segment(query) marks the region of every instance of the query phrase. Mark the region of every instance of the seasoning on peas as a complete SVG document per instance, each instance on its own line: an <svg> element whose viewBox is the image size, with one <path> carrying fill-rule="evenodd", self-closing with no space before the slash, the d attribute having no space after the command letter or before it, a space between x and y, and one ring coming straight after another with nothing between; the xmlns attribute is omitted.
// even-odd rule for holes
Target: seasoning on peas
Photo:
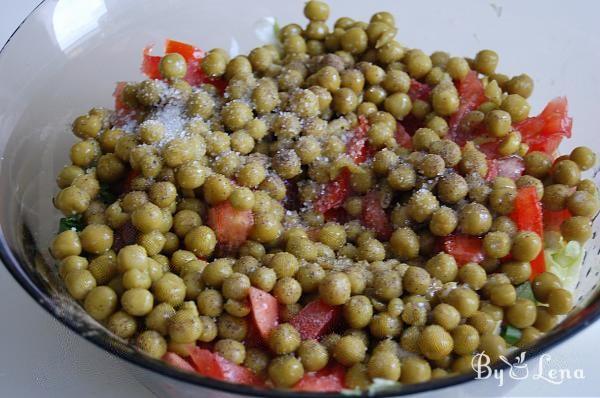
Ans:
<svg viewBox="0 0 600 398"><path fill-rule="evenodd" d="M77 139L69 151L70 163L59 172L54 206L65 215L49 248L68 292L96 320L155 359L168 354L194 358L197 342L207 343L220 366L244 367L271 387L301 389L322 381L321 372L339 371L346 388L368 389L375 378L410 384L470 371L474 354L484 351L495 361L512 346L527 347L553 328L573 307L573 293L564 287L560 276L538 269L543 249L561 250L569 240L583 244L592 237L592 221L600 209L597 187L584 173L596 167L596 153L583 145L557 158L555 138L572 133L563 99L553 101L539 116L530 117L534 81L528 74L503 75L497 52L485 48L470 58L439 51L430 54L397 42L395 16L381 10L366 22L343 17L329 24L330 6L318 0L303 5L308 24L286 24L276 33L280 46L267 44L230 59L225 49L210 49L197 61L184 51L169 49L145 81L125 83L118 96L116 112L96 107L74 120L71 128ZM521 330L522 337L511 345L494 331L499 323ZM537 303L521 296L529 282ZM535 195L524 212L522 201L535 188ZM562 216L554 224L553 211Z"/></svg>

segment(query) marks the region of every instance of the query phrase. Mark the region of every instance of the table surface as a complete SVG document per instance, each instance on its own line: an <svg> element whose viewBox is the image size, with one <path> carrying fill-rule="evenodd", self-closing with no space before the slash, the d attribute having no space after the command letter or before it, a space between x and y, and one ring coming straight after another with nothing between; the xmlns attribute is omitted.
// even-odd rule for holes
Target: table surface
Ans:
<svg viewBox="0 0 600 398"><path fill-rule="evenodd" d="M12 278L4 268L0 266L0 289L2 296L0 303L0 315L3 320L0 325L0 397L85 397L110 398L117 397L142 398L153 397L151 393L130 375L121 361L102 351L68 330L56 321L30 298ZM600 372L594 350L600 340L600 321L550 352L551 358L546 364L534 359L528 362L529 374L525 380L512 380L506 371L501 385L500 379L490 379L444 390L443 394L465 397L474 396L539 396L600 396ZM0 43L4 43L22 20L37 4L39 0L0 0ZM576 369L580 369L585 379L567 379L558 385L557 380L547 381L552 375L551 369L567 369L574 378ZM438 392L419 395L422 397L432 397L442 395Z"/></svg>

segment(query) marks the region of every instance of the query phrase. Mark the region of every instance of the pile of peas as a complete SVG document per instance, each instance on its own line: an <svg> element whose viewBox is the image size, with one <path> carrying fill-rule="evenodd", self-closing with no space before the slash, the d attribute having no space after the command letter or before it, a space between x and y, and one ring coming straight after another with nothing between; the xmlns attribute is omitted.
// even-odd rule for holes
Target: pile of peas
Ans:
<svg viewBox="0 0 600 398"><path fill-rule="evenodd" d="M499 333L500 322L522 330L517 346L525 347L553 328L572 307L572 298L557 276L545 271L531 282L537 302L517 296L516 286L530 280L531 262L545 247L557 247L564 241L586 242L591 236L591 219L599 210L596 184L580 175L594 165L597 157L589 148L579 147L555 160L543 152L530 151L511 126L529 116L533 80L526 74L510 77L496 72L498 54L485 49L471 59L406 48L395 40L395 18L388 12L376 12L368 23L344 17L328 27L329 7L321 1L311 0L304 6L308 25L288 24L279 31L280 46L266 45L230 59L223 49L209 50L200 66L206 75L228 81L223 95L210 83L192 87L184 79L188 65L180 54L166 54L160 62L161 79L126 84L119 99L135 112L132 130L117 125L115 112L97 108L73 121L73 132L80 140L70 148L71 163L58 174L55 206L67 216L81 216L83 230L69 229L57 235L50 248L69 293L82 304L87 312L120 338L130 339L151 357L161 358L168 350L187 357L196 342L214 342L214 350L233 363L243 365L278 387L291 387L307 373L322 369L333 359L347 368L345 386L366 389L375 377L412 384L471 370L471 357L483 350L495 360L509 348ZM466 116L459 128L472 129L484 124L490 136L501 139L499 154L523 157L526 172L516 180L500 177L486 182L488 162L474 141L462 146L446 138L449 117L457 111L461 102L453 81L463 79L473 69L484 83L486 102ZM518 229L510 217L519 187L534 186L546 210L569 210L573 216L543 236ZM251 309L247 296L251 286L271 293L280 304L280 324L269 335L264 349L245 347ZM248 237L224 252L206 219L208 209L227 200L237 210L251 210L254 222ZM289 322L306 304L318 298L341 309L343 325L318 340L304 340ZM344 167L351 171L351 196L342 204L351 221L340 223L329 221L311 205ZM481 262L459 265L453 256L436 250L436 239L457 233L482 237L485 257ZM389 240L383 240L360 224L363 195L377 192L394 228ZM370 160L357 166L346 154L346 146L361 115L369 120L368 144L374 151ZM412 137L412 150L400 147L394 138L397 122L410 117L421 125ZM102 186L117 187L134 170L127 190L108 203L102 199ZM429 100L410 99L411 78L433 87ZM170 106L182 128L177 135L157 116ZM121 245L123 230L129 228L136 241ZM295 201L289 199L292 184L297 190Z"/></svg>

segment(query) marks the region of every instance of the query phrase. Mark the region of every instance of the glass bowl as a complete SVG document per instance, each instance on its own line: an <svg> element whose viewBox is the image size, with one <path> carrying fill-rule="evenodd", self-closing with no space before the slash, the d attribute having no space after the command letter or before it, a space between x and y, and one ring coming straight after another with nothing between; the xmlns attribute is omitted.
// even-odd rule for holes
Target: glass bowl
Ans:
<svg viewBox="0 0 600 398"><path fill-rule="evenodd" d="M56 191L55 175L68 161L68 149L75 140L69 130L70 121L93 106L112 106L115 81L140 79L141 48L151 43L161 44L167 37L208 48L218 47L245 52L260 43L255 31L257 21L265 17L276 17L280 24L303 21L301 2L266 0L249 4L244 1L103 0L49 0L40 4L17 29L0 53L0 183L2 195L0 202L0 255L5 265L19 283L37 302L62 323L99 347L127 361L132 372L159 396L178 397L251 395L256 396L321 396L325 394L262 390L221 382L182 372L144 355L109 333L89 317L65 292L57 276L56 266L47 249L60 217L51 200ZM463 55L472 55L481 48L494 48L501 56L499 70L510 75L526 72L535 78L536 89L532 99L533 113L537 113L546 101L560 95L568 95L574 122L574 137L562 146L563 152L583 143L600 152L600 142L596 139L600 53L591 50L599 47L600 34L594 11L578 9L567 2L537 2L497 1L493 3L455 0L451 3L369 1L364 3L331 0L332 20L344 15L366 21L375 11L390 10L397 18L400 42L431 52L440 49ZM595 221L593 241L586 244L587 254L575 295L576 306L564 322L528 350L528 358L573 336L600 316L599 275L600 223ZM375 396L394 396L435 389L472 380L473 375L462 375L379 392Z"/></svg>

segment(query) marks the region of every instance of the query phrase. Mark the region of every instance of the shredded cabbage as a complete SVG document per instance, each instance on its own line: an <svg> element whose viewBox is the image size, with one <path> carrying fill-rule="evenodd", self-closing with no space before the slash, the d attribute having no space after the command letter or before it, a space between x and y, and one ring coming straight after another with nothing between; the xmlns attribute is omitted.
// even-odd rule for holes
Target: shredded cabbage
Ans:
<svg viewBox="0 0 600 398"><path fill-rule="evenodd" d="M577 241L571 241L566 244L563 243L561 249L547 249L544 251L545 257L546 267L548 271L553 273L558 276L562 283L564 288L573 292L578 281L585 250L583 248Z"/></svg>
<svg viewBox="0 0 600 398"><path fill-rule="evenodd" d="M371 384L368 389L368 394L373 395L379 392L393 390L397 389L401 384L401 383L395 381L379 378L374 378Z"/></svg>
<svg viewBox="0 0 600 398"><path fill-rule="evenodd" d="M263 17L257 21L254 25L254 31L257 37L262 43L267 44L277 44L278 40L277 38L279 30L279 25L274 17Z"/></svg>

